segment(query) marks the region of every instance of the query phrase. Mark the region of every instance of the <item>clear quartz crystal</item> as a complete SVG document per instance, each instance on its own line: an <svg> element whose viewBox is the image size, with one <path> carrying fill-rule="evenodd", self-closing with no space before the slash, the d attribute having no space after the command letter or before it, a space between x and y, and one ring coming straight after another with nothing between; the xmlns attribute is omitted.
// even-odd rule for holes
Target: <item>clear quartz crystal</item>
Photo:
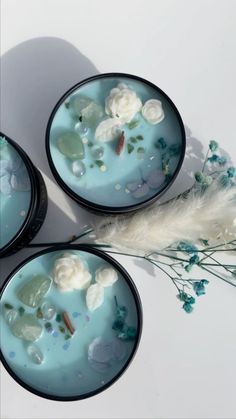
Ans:
<svg viewBox="0 0 236 419"><path fill-rule="evenodd" d="M6 309L4 312L4 316L6 321L9 325L13 324L19 316L19 314L17 310L13 309Z"/></svg>
<svg viewBox="0 0 236 419"><path fill-rule="evenodd" d="M78 122L78 124L77 122L74 128L77 133L82 136L83 136L87 135L89 128L86 123L82 122Z"/></svg>
<svg viewBox="0 0 236 419"><path fill-rule="evenodd" d="M81 160L75 160L72 164L72 171L75 176L79 178L80 178L85 174L86 170L86 168L84 164Z"/></svg>
<svg viewBox="0 0 236 419"><path fill-rule="evenodd" d="M32 362L36 364L42 364L42 363L44 359L42 352L36 345L29 345L27 348L27 353Z"/></svg>
<svg viewBox="0 0 236 419"><path fill-rule="evenodd" d="M98 160L102 158L104 154L104 148L101 146L96 146L96 145L92 147L91 151L92 157L96 160Z"/></svg>
<svg viewBox="0 0 236 419"><path fill-rule="evenodd" d="M55 317L56 313L56 309L54 305L49 301L45 300L41 305L41 309L44 321L45 320L51 320Z"/></svg>

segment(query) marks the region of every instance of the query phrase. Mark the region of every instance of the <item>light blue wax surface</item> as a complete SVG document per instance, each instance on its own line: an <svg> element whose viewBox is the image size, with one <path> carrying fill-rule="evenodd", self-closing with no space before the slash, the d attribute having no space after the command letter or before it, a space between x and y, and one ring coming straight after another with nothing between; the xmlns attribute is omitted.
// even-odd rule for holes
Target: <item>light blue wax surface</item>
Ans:
<svg viewBox="0 0 236 419"><path fill-rule="evenodd" d="M29 210L31 199L31 192L29 175L24 162L18 152L10 143L6 141L5 137L0 137L0 248L2 248L9 243L18 232L25 222Z"/></svg>
<svg viewBox="0 0 236 419"><path fill-rule="evenodd" d="M88 347L95 338L100 337L106 342L117 340L115 331L111 328L116 316L115 295L119 304L128 308L127 324L138 329L139 319L136 304L133 293L125 278L117 271L120 279L111 287L106 287L104 304L91 313L87 308L85 298L86 290L77 290L70 292L60 292L54 282L43 300L49 300L56 308L59 313L66 311L75 329L74 335L69 339L65 341L65 335L59 331L59 325L65 326L63 322L58 323L55 319L51 321L53 329L57 332L55 336L49 334L45 328L40 338L34 344L38 346L44 355L44 361L41 365L37 365L32 362L27 353L27 342L13 336L3 314L4 303L9 303L15 308L24 307L25 312L35 314L36 310L22 304L17 297L17 293L21 286L38 274L51 274L55 260L65 252L59 251L53 251L36 258L24 265L11 279L4 291L1 300L1 349L4 357L10 368L22 381L30 386L35 390L53 396L71 397L80 396L95 391L108 384L118 374L128 361L137 342L138 341L121 342L125 347L126 354L122 360L113 361L108 369L102 373L93 369L88 361ZM95 255L83 251L73 250L73 254L77 254L85 261L93 277L91 283L95 283L95 271L101 267L111 267L110 263ZM39 320L41 324L45 326L45 320Z"/></svg>
<svg viewBox="0 0 236 419"><path fill-rule="evenodd" d="M50 151L54 166L60 177L73 192L90 202L109 207L123 207L138 204L151 198L166 186L174 175L181 157L181 148L183 148L183 135L181 131L180 123L175 110L167 99L155 89L146 84L127 77L111 78L106 77L85 83L66 98L65 102L60 105L53 119L50 131ZM95 164L93 168L89 166L94 163L91 153L91 148L85 143L85 157L83 161L86 167L86 174L78 179L73 173L71 167L72 161L66 157L58 150L57 141L60 134L74 130L76 122L73 118L73 112L64 105L72 98L78 96L85 96L95 101L104 108L106 98L112 89L120 83L124 83L136 92L143 104L150 99L157 99L162 102L165 118L158 124L152 125L145 120L140 112L132 119L139 120L138 126L132 129L126 124L122 127L125 137L125 147L123 153L119 156L114 152L117 145L117 139L104 143L97 142L94 137L95 129L91 128L85 137L90 143L103 145L105 151L103 161L107 169L104 173ZM141 184L147 183L150 175L156 169L162 171L163 153L168 157L168 147L173 144L179 146L180 152L176 155L170 158L168 174L157 188L150 188L144 196L138 198L133 196L132 192L127 191L127 184L134 182ZM127 145L131 137L141 136L143 140L133 144L135 150L129 154L127 150ZM162 136L168 146L166 150L156 148L156 142ZM140 160L137 153L139 147L145 148L144 160ZM102 119L109 117L105 113Z"/></svg>

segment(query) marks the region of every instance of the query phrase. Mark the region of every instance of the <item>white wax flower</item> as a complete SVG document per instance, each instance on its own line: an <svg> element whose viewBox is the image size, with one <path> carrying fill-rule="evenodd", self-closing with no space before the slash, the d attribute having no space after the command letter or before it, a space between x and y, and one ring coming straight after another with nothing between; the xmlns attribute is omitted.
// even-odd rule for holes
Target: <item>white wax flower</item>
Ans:
<svg viewBox="0 0 236 419"><path fill-rule="evenodd" d="M117 87L112 89L109 95L106 99L105 104L105 110L107 114L122 121L122 123L128 123L132 120L136 113L140 111L142 107L142 103L135 91L131 90L126 84L120 83Z"/></svg>
<svg viewBox="0 0 236 419"><path fill-rule="evenodd" d="M122 125L121 121L117 119L113 118L109 118L100 122L100 123L97 127L95 133L95 139L100 142L107 142L112 140L120 133L120 129Z"/></svg>
<svg viewBox="0 0 236 419"><path fill-rule="evenodd" d="M78 255L71 253L65 253L62 257L58 258L55 262L52 276L55 283L61 291L71 291L75 289L82 289L87 288L90 284L92 276L88 270L85 264Z"/></svg>
<svg viewBox="0 0 236 419"><path fill-rule="evenodd" d="M146 101L142 109L142 114L143 116L149 123L154 125L157 124L163 120L165 116L163 110L161 101L160 101L156 99L151 99L147 101Z"/></svg>
<svg viewBox="0 0 236 419"><path fill-rule="evenodd" d="M97 283L92 285L87 289L86 298L86 302L87 306L90 311L94 311L95 310L103 304L104 300L104 290L102 286L99 284Z"/></svg>
<svg viewBox="0 0 236 419"><path fill-rule="evenodd" d="M118 279L118 275L116 271L116 270L111 267L106 267L108 268L101 268L96 271L96 274L95 279L97 283L104 287L108 287L113 285Z"/></svg>

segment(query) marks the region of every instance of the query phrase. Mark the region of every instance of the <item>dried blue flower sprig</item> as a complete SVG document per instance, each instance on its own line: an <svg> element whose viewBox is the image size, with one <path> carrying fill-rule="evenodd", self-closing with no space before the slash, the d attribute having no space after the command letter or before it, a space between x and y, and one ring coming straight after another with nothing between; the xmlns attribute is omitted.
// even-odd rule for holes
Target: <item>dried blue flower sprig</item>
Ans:
<svg viewBox="0 0 236 419"><path fill-rule="evenodd" d="M202 170L195 174L195 182L192 188L180 196L163 204L156 203L151 207L127 216L105 217L92 229L88 230L64 244L73 242L85 236L89 237L91 246L103 248L107 253L123 255L142 259L150 263L166 274L177 290L177 297L186 313L191 313L198 298L205 295L209 282L206 278L206 273L236 287L236 266L235 262L236 242L236 168L229 164L226 157L221 154L217 141L211 141L206 156ZM232 263L221 261L222 254L232 258ZM165 146L163 141L159 141L159 146L162 150ZM200 278L195 278L195 271L201 272ZM56 243L36 244L50 246Z"/></svg>

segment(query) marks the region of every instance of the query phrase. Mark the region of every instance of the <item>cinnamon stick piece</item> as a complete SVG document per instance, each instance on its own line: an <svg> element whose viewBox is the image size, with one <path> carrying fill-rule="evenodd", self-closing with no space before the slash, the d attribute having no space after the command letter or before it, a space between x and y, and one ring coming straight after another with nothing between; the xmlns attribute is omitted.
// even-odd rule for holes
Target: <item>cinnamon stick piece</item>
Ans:
<svg viewBox="0 0 236 419"><path fill-rule="evenodd" d="M117 146L115 151L117 155L120 155L124 147L125 139L124 132L123 130L119 137Z"/></svg>
<svg viewBox="0 0 236 419"><path fill-rule="evenodd" d="M63 320L67 328L71 334L72 335L74 334L75 330L75 329L72 324L68 315L67 312L63 312L62 315Z"/></svg>

